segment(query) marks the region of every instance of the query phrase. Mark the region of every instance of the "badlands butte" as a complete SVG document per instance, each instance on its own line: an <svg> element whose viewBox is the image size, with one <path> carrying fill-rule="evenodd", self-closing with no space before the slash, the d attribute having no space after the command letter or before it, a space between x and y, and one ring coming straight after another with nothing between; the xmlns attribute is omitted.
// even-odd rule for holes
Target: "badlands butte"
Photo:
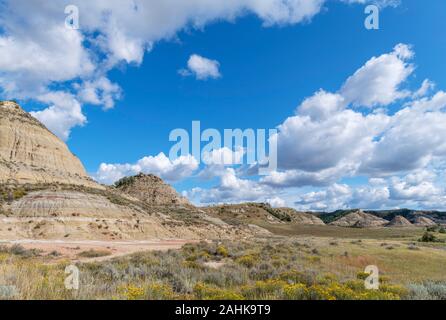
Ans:
<svg viewBox="0 0 446 320"><path fill-rule="evenodd" d="M446 213L434 211L395 210L383 211L343 210L327 213L299 212L290 208L273 208L267 204L253 203L204 207L196 207L156 176L141 174L120 180L113 186L100 185L88 176L80 160L70 152L65 143L48 130L45 126L14 102L0 102L0 241L30 240L61 241L92 240L101 241L127 241L163 239L203 240L210 239L242 239L265 236L311 234L313 230L330 230L376 228L418 228L446 223Z"/></svg>

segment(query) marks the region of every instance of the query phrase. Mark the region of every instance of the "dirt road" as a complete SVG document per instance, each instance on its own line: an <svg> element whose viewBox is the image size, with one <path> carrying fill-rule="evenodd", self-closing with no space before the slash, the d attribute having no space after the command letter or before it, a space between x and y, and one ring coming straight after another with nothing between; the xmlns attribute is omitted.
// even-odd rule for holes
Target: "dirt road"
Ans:
<svg viewBox="0 0 446 320"><path fill-rule="evenodd" d="M180 249L184 244L196 242L192 240L176 239L141 241L94 241L90 240L82 241L60 240L39 240L23 239L21 240L0 240L0 245L11 245L18 244L27 249L36 249L41 251L43 255L46 255L57 252L57 256L61 259L69 259L74 262L80 261L85 262L103 261L117 257L143 251L162 251L172 249ZM106 256L87 258L89 257L80 257L79 254L91 250L97 252L103 252L107 254Z"/></svg>

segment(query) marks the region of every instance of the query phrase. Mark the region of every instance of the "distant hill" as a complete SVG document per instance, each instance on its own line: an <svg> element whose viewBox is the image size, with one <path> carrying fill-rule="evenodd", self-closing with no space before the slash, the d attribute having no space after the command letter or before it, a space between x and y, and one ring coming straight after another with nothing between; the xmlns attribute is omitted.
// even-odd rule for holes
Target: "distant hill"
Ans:
<svg viewBox="0 0 446 320"><path fill-rule="evenodd" d="M329 224L349 214L356 212L359 209L350 209L348 210L338 210L331 212L314 212L314 214L320 218L324 223Z"/></svg>
<svg viewBox="0 0 446 320"><path fill-rule="evenodd" d="M446 212L425 210L397 209L392 210L363 210L364 213L373 215L380 218L384 219L390 222L394 219L399 216L404 218L408 220L411 224L416 224L416 221L423 217L430 220L436 224L446 224ZM357 209L350 209L348 210L338 210L331 212L325 212L313 213L317 216L327 224L329 224L359 210Z"/></svg>
<svg viewBox="0 0 446 320"><path fill-rule="evenodd" d="M366 213L360 210L358 210L353 212L349 213L334 221L330 223L330 225L344 227L353 227L362 228L377 227L381 227L389 223L388 221L372 214Z"/></svg>
<svg viewBox="0 0 446 320"><path fill-rule="evenodd" d="M425 216L435 220L440 220L440 221L444 220L446 223L446 212L437 211L433 210L422 210L400 209L396 209L394 210L381 210L377 211L371 210L365 210L364 212L373 214L380 217L390 220L397 216L401 216L411 221L415 219L419 216Z"/></svg>
<svg viewBox="0 0 446 320"><path fill-rule="evenodd" d="M409 220L402 216L398 215L399 216L395 216L386 226L391 227L409 227L414 225L409 221Z"/></svg>
<svg viewBox="0 0 446 320"><path fill-rule="evenodd" d="M121 192L140 200L149 205L191 205L187 199L177 194L174 188L167 184L161 179L155 175L139 173L138 175L130 177L126 177L115 183L115 188Z"/></svg>

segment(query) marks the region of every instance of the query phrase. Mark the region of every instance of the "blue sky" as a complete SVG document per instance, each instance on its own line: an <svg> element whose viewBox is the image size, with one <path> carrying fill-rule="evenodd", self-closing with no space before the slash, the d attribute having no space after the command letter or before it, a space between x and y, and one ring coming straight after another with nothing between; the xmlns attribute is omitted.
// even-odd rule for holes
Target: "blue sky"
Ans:
<svg viewBox="0 0 446 320"><path fill-rule="evenodd" d="M70 1L80 7L80 29L69 35L58 29L65 2L41 5L40 1L3 1L4 14L0 14L0 55L5 63L0 63L1 99L19 99L24 107L67 141L70 148L83 162L90 175L110 184L115 178L138 171L133 166L143 157L152 157L142 170L160 175L198 204L217 202L268 201L274 205L286 205L308 210L327 210L347 207L382 208L405 207L442 209L446 207L443 164L444 152L436 139L446 133L441 129L422 121L429 128L405 137L405 127L398 128L398 124L422 119L430 110L401 119L396 113L421 101L432 101L441 121L443 113L443 92L446 88L446 40L444 36L446 3L440 0L425 2L413 0L380 1L380 30L366 30L364 8L373 1L308 0L314 5L304 8L299 1L265 0L272 5L265 10L262 5L252 5L242 0L234 7L202 5L197 1L190 7L173 6L159 13L167 21L148 23L146 19L131 19L132 11L120 10L119 2L111 1L108 6L90 5L83 1ZM366 140L370 145L353 158L347 156L316 166L316 157L337 158L336 151L294 141L308 139L316 125L331 133L343 120L332 125L329 119L313 119L300 127L288 126L291 133L300 132L299 136L291 137L279 134L279 158L296 145L296 150L283 155L292 166L278 169L281 176L263 177L246 175L240 167L212 168L214 175L208 179L200 178L206 166L195 167L186 161L177 167L168 160L156 157L162 152L167 155L173 143L168 140L170 131L176 128L190 129L192 120L200 120L203 128L215 128L222 131L226 128L277 128L292 116L297 122L310 113L296 114L305 100L316 95L322 89L323 95L347 100L337 112L345 112L345 126L380 127L359 141L347 139L342 143L363 146ZM187 67L188 61L193 54L218 62L219 76L201 80L192 73L183 77L178 71ZM387 65L390 69L364 69L370 77L347 85L347 79L374 57L395 57ZM364 98L372 89L372 83L389 77L386 72L401 72L401 77L387 84L390 88L378 88L377 94L392 92L390 99ZM36 52L46 58L26 66L18 61L32 57L13 57L14 49L6 46L8 40L15 40L17 52ZM18 30L16 23L28 15L22 11L27 8L47 18L48 28L32 28L40 20L33 18ZM86 99L79 88L94 87L100 97L98 79L108 83L100 99ZM420 136L427 140L416 150L401 148ZM436 86L419 95L414 94L426 79ZM106 11L110 12L110 24L97 22ZM72 48L62 49L54 43L59 36L62 47L65 40ZM344 88L344 83L358 93L352 99ZM410 55L394 49L397 44L404 44ZM314 110L332 108L320 100ZM62 65L54 70L49 65L63 58ZM359 148L342 149L338 152L353 153ZM299 152L308 154L308 161L300 160ZM37 34L33 37L24 37L20 31ZM112 102L109 106L101 98L108 95ZM364 119L376 113L383 119ZM141 7L148 4L140 1L129 1ZM198 29L189 20L202 22ZM106 171L100 169L101 163L109 165ZM184 21L173 21L184 14ZM338 113L328 115L336 120ZM328 139L320 144L333 144ZM292 13L302 12L303 18ZM347 134L341 132L339 140Z"/></svg>
<svg viewBox="0 0 446 320"><path fill-rule="evenodd" d="M444 17L440 13L446 9L446 5L440 1L431 1L437 5L426 6L417 1L407 1L397 8L387 8L381 12L381 29L377 31L366 30L362 25L365 18L363 5L347 5L333 2L328 4L324 12L305 25L298 25L264 28L259 18L252 16L240 19L236 23L224 22L211 24L202 31L179 32L177 41L164 41L155 45L154 50L147 54L142 65L115 70L110 75L110 79L120 84L124 93L124 98L117 102L116 107L105 114L100 110L89 107L85 110L89 120L86 126L74 130L68 144L82 159L89 172L95 172L100 163L106 161L114 163L131 162L145 155L163 151L167 154L172 144L168 140L169 132L175 128L191 128L191 120L201 120L204 126L214 128L274 128L291 114L301 101L319 89L336 90L344 80L372 56L388 52L398 43L411 43L416 49L417 77L433 79L440 87L444 87L446 44L441 26L445 26ZM197 82L194 78L184 78L178 75L177 70L184 67L190 55L195 53L218 60L221 65L222 79ZM95 136L95 153L88 152L91 145L90 136ZM119 147L120 152L116 152L115 147Z"/></svg>

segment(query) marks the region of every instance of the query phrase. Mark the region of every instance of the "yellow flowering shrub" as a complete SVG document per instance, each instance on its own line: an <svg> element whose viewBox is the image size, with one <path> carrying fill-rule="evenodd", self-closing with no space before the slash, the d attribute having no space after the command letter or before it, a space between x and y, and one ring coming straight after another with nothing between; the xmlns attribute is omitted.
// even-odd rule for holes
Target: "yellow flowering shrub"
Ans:
<svg viewBox="0 0 446 320"><path fill-rule="evenodd" d="M166 284L158 283L153 283L146 286L138 286L133 284L121 285L118 289L119 299L132 300L144 300L142 299L151 300L170 300L175 298L175 294L170 286Z"/></svg>
<svg viewBox="0 0 446 320"><path fill-rule="evenodd" d="M364 282L365 281L357 280L352 280L345 282L345 284L344 285L350 288L355 291L361 291L365 289Z"/></svg>
<svg viewBox="0 0 446 320"><path fill-rule="evenodd" d="M303 284L299 283L295 284L289 285L284 286L283 291L284 299L291 300L306 300L308 296L308 291L307 287Z"/></svg>
<svg viewBox="0 0 446 320"><path fill-rule="evenodd" d="M319 284L324 285L329 285L331 284L339 281L336 275L332 274L325 274L323 275L319 275L317 276L315 281Z"/></svg>
<svg viewBox="0 0 446 320"><path fill-rule="evenodd" d="M219 255L223 257L227 257L229 256L229 252L228 252L227 248L221 245L217 247L216 251L217 255Z"/></svg>
<svg viewBox="0 0 446 320"><path fill-rule="evenodd" d="M386 276L381 276L380 275L379 280L381 284L386 284L390 282L390 278Z"/></svg>
<svg viewBox="0 0 446 320"><path fill-rule="evenodd" d="M380 291L393 294L398 296L401 297L408 295L408 291L407 288L401 286L388 284L386 283L384 283L380 285Z"/></svg>
<svg viewBox="0 0 446 320"><path fill-rule="evenodd" d="M233 291L227 289L223 289L210 286L203 283L197 283L194 288L194 293L198 299L205 300L244 300L243 296Z"/></svg>
<svg viewBox="0 0 446 320"><path fill-rule="evenodd" d="M247 285L242 288L242 295L247 299L274 299L279 296L281 296L284 288L287 284L285 281L276 279L271 279L263 281L258 281L253 285Z"/></svg>
<svg viewBox="0 0 446 320"><path fill-rule="evenodd" d="M318 256L311 256L307 257L307 260L312 263L317 263L321 262L321 258Z"/></svg>
<svg viewBox="0 0 446 320"><path fill-rule="evenodd" d="M171 300L175 298L175 294L170 286L166 284L154 283L155 284L150 284L147 289L147 298L150 300Z"/></svg>
<svg viewBox="0 0 446 320"><path fill-rule="evenodd" d="M143 299L145 295L145 291L143 288L136 286L132 284L127 284L129 285L123 285L118 288L118 290L119 296L126 300L139 300Z"/></svg>
<svg viewBox="0 0 446 320"><path fill-rule="evenodd" d="M245 255L241 257L240 257L237 259L236 260L237 263L242 265L248 268L251 268L257 263L258 259L256 256L252 255Z"/></svg>
<svg viewBox="0 0 446 320"><path fill-rule="evenodd" d="M308 288L308 299L311 300L336 300L336 297L332 295L331 291L326 287L325 286L317 285L313 285Z"/></svg>

